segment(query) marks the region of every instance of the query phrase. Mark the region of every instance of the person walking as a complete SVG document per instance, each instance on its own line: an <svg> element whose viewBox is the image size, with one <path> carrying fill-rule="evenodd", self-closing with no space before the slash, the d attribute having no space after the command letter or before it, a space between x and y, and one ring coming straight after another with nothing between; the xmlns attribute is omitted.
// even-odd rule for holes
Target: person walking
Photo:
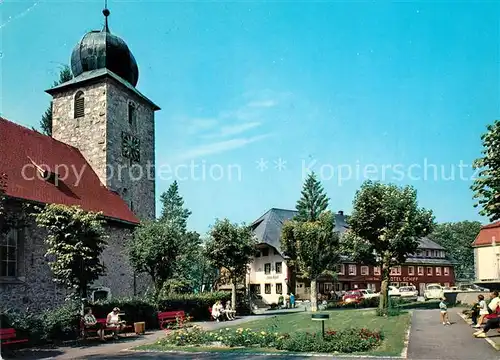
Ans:
<svg viewBox="0 0 500 360"><path fill-rule="evenodd" d="M442 297L441 301L439 305L440 311L440 318L443 325L451 325L450 321L449 320L447 308L446 299L445 297Z"/></svg>
<svg viewBox="0 0 500 360"><path fill-rule="evenodd" d="M290 296L290 306L291 308L295 308L295 297L293 293L291 293Z"/></svg>
<svg viewBox="0 0 500 360"><path fill-rule="evenodd" d="M478 320L476 325L473 327L477 328L481 327L482 324L484 319L489 313L488 306L485 300L483 295L478 295L479 305L479 314L480 316Z"/></svg>

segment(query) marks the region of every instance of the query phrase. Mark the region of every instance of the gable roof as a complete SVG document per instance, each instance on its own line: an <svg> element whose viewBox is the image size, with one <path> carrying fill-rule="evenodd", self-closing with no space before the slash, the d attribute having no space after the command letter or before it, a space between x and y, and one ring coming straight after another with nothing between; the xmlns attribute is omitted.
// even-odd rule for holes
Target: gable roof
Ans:
<svg viewBox="0 0 500 360"><path fill-rule="evenodd" d="M7 177L6 195L10 197L49 204L53 203L71 206L75 204L88 211L102 212L105 217L135 224L139 221L119 195L105 187L79 150L45 135L16 124L0 117L0 173L5 173ZM49 181L37 170L37 166L42 170L47 170L53 174L57 173L57 183Z"/></svg>
<svg viewBox="0 0 500 360"><path fill-rule="evenodd" d="M419 239L419 244L418 248L421 249L444 250L445 250L445 248L428 238L426 237L424 237Z"/></svg>
<svg viewBox="0 0 500 360"><path fill-rule="evenodd" d="M495 222L482 226L480 231L471 246L487 246L493 244L493 238L495 238L496 243L500 246L500 221Z"/></svg>
<svg viewBox="0 0 500 360"><path fill-rule="evenodd" d="M273 247L281 254L283 254L280 245L281 230L284 222L291 219L299 213L294 210L288 210L284 209L272 208L265 213L250 225L259 244L267 244ZM345 215L337 213L335 215L335 229L341 233L347 230L348 227L346 222Z"/></svg>

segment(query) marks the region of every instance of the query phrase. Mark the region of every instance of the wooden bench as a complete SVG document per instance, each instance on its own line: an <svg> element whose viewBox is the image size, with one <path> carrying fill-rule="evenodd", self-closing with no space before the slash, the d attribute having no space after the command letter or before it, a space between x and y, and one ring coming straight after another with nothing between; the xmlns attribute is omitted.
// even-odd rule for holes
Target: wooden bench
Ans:
<svg viewBox="0 0 500 360"><path fill-rule="evenodd" d="M168 328L168 325L173 323L177 323L178 320L182 322L186 321L187 319L184 311L171 311L167 312L159 312L157 316L161 330L166 330L166 325Z"/></svg>
<svg viewBox="0 0 500 360"><path fill-rule="evenodd" d="M28 339L18 339L16 334L16 330L13 328L7 328L3 329L0 329L0 344L3 346L12 344L23 343L28 342Z"/></svg>
<svg viewBox="0 0 500 360"><path fill-rule="evenodd" d="M105 318L100 318L96 319L97 323L100 326L90 328L86 326L82 318L80 322L80 327L82 334L82 335L85 339L89 333L92 333L96 335L94 336L98 336L97 332L100 330L104 330L104 332L109 331L114 332L115 328L113 327L107 326L107 319ZM122 333L132 332L133 326L131 325L127 325L125 324L120 331Z"/></svg>

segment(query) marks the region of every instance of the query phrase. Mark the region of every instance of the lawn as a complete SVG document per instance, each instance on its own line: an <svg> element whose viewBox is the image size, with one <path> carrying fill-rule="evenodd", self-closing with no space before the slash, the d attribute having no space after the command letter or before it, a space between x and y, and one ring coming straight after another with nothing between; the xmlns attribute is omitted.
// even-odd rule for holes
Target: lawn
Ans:
<svg viewBox="0 0 500 360"><path fill-rule="evenodd" d="M398 316L384 317L377 317L374 310L334 310L320 312L330 314L329 320L325 321L325 329L339 330L349 328L366 328L370 330L378 330L383 332L384 336L384 340L381 346L369 354L378 355L396 356L400 355L404 347L405 338L410 322L410 313L404 312ZM321 322L311 320L311 313L303 312L305 313L296 313L279 315L274 317L252 321L236 327L242 327L249 328L253 330L260 330L284 333L291 333L295 331L321 331Z"/></svg>
<svg viewBox="0 0 500 360"><path fill-rule="evenodd" d="M374 310L335 310L321 312L330 314L329 320L325 321L325 329L339 330L351 328L365 328L371 330L382 331L384 338L382 345L365 354L380 356L400 356L404 346L406 334L410 323L410 313L404 312L397 316L385 317L377 317ZM258 331L285 333L304 332L321 332L321 322L311 320L311 313L307 312L299 313L284 314L271 317L258 319L234 326L229 323L225 323L226 327L239 328L243 327ZM202 347L166 347L162 345L153 344L141 346L136 350L197 351L217 351L217 349ZM265 349L254 349L247 349L252 352L259 351L269 353L277 350ZM226 351L245 351L241 349L226 349Z"/></svg>

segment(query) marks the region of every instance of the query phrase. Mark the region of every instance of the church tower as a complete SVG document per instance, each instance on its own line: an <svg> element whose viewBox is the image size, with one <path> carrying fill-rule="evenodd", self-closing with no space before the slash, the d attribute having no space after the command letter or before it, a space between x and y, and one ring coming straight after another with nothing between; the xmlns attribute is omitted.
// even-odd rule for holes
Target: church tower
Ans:
<svg viewBox="0 0 500 360"><path fill-rule="evenodd" d="M52 136L57 140L78 148L105 186L119 194L129 205L132 211L141 219L151 219L155 217L155 183L154 116L159 107L136 89L139 71L134 57L124 41L110 32L108 25L109 10L104 8L105 25L101 31L92 31L84 35L74 48L71 57L71 68L74 78L67 82L46 91L53 97L53 115Z"/></svg>

